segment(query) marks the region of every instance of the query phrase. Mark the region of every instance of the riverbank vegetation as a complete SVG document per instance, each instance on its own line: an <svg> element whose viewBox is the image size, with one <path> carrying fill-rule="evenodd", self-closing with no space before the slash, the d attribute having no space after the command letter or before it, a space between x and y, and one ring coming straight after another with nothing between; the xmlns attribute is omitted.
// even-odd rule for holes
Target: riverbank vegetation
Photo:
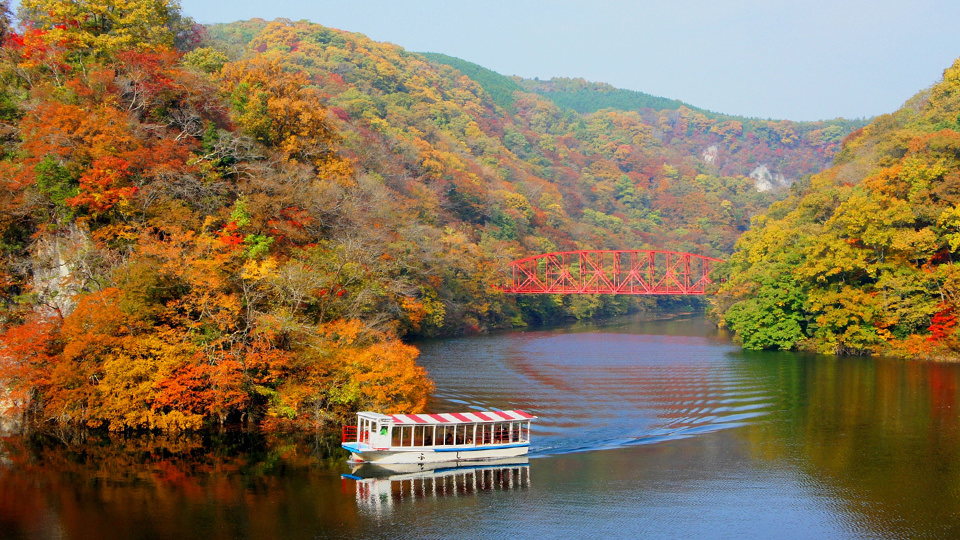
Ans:
<svg viewBox="0 0 960 540"><path fill-rule="evenodd" d="M911 99L899 111L878 118L846 139L833 167L793 186L790 196L755 218L751 229L742 237L724 270L726 279L715 300L715 310L748 349L806 349L831 354L882 354L913 358L960 359L960 337L957 333L957 315L960 304L960 275L955 264L960 251L960 60L945 71L941 82Z"/></svg>
<svg viewBox="0 0 960 540"><path fill-rule="evenodd" d="M22 0L19 26L4 24L0 77L0 360L4 405L36 423L71 424L115 430L180 430L239 421L269 426L314 427L358 409L415 412L425 408L432 386L407 339L480 332L561 319L617 314L636 307L635 301L608 297L508 297L492 289L510 259L562 249L664 248L723 257L756 214L784 194L773 188L827 164L854 122L743 121L680 108L601 109L582 112L562 106L518 81L462 64L479 82L449 64L357 35L306 22L256 20L202 28L181 14L175 0L145 2Z"/></svg>

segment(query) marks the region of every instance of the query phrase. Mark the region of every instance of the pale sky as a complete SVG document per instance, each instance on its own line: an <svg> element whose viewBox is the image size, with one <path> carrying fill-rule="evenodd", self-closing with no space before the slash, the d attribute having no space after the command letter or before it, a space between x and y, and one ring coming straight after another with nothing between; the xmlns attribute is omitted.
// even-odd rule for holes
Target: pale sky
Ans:
<svg viewBox="0 0 960 540"><path fill-rule="evenodd" d="M960 0L591 0L488 0L469 2L454 0L276 0L238 3L234 0L181 0L182 12L202 23L229 22L253 18L303 20L366 35L374 40L397 44L409 51L443 53L476 63L502 74L544 79L556 76L579 77L686 102L715 112L753 117L798 120L869 117L894 111L914 94L940 80L943 71L960 56Z"/></svg>

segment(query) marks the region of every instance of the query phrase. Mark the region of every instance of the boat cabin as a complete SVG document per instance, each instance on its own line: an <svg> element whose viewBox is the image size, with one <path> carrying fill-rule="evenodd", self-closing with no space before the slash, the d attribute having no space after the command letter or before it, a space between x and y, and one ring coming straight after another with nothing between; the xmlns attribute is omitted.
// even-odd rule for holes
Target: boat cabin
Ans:
<svg viewBox="0 0 960 540"><path fill-rule="evenodd" d="M421 462L449 460L492 459L525 454L529 448L531 423L536 417L522 410L428 414L403 414L387 415L371 412L358 412L357 425L344 427L342 443L344 448L350 450L352 460L359 462L404 463L413 460ZM446 452L455 452L454 456L441 456ZM411 454L412 456L401 456L397 454Z"/></svg>

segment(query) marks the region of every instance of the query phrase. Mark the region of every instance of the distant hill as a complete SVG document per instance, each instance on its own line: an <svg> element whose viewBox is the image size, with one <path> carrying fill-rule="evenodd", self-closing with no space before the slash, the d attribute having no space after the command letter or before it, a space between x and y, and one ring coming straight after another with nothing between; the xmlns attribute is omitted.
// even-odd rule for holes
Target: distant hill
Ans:
<svg viewBox="0 0 960 540"><path fill-rule="evenodd" d="M641 92L616 88L606 83L589 82L581 78L553 78L546 81L526 79L520 79L519 83L525 91L537 93L550 99L562 107L571 109L583 114L593 113L603 109L614 109L628 111L633 110L650 109L655 111L676 110L682 107L713 117L720 115L696 107L678 100L660 97Z"/></svg>
<svg viewBox="0 0 960 540"><path fill-rule="evenodd" d="M419 53L432 61L451 66L478 83L490 95L494 102L509 111L513 111L515 101L514 92L525 90L517 81L512 78L503 75L474 63L440 53Z"/></svg>
<svg viewBox="0 0 960 540"><path fill-rule="evenodd" d="M561 78L554 78L544 81L505 76L477 64L440 53L419 53L433 61L453 67L480 84L494 99L497 104L511 111L515 100L513 93L517 91L536 93L549 99L562 108L570 109L582 114L593 113L603 109L615 109L625 111L648 109L657 111L666 110L676 110L683 107L712 116L721 116L677 100L659 97L641 92L619 89L605 83L593 83L583 79Z"/></svg>
<svg viewBox="0 0 960 540"><path fill-rule="evenodd" d="M745 133L755 133L777 120L737 116L706 110L678 100L661 97L641 92L617 88L607 83L587 81L581 78L552 78L548 80L513 78L524 90L546 97L561 107L573 110L582 114L588 114L607 109L626 111L640 111L647 110L658 112L684 109L692 111L717 121L732 121L739 122L743 125ZM794 122L787 120L802 132L836 126L841 132L848 133L865 125L869 120L851 120L840 118L832 120L813 122Z"/></svg>
<svg viewBox="0 0 960 540"><path fill-rule="evenodd" d="M762 158L765 152L764 143L776 146L785 141L810 141L815 146L828 146L837 144L847 134L866 125L867 120L838 118L833 120L812 122L798 122L742 117L706 110L684 102L636 91L616 88L608 83L587 81L582 78L554 78L544 80L505 76L473 63L443 54L425 53L426 57L433 61L453 67L475 80L492 96L497 104L514 113L515 91L533 93L550 100L562 109L588 115L605 110L630 111L642 113L649 124L659 124L656 114L677 115L681 110L686 115L703 117L715 133L723 132L722 140L728 143L738 141L734 146L739 152L739 165L732 166L731 156L727 155L720 161L726 161L725 173L753 175L762 188L788 185L797 178L814 170L801 165L789 163L791 153L786 154L787 163ZM670 144L686 146L688 142L700 143L700 139L694 129L679 139L672 139ZM818 158L808 154L804 159L807 165L815 163L825 166L829 160L824 161L822 152Z"/></svg>

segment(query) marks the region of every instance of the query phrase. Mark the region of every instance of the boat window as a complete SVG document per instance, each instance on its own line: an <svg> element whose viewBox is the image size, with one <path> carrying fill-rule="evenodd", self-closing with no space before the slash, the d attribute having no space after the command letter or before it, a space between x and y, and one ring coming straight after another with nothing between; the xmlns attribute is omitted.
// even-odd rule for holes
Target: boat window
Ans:
<svg viewBox="0 0 960 540"><path fill-rule="evenodd" d="M443 426L443 444L448 445L455 444L454 437L456 436L456 432L457 426Z"/></svg>
<svg viewBox="0 0 960 540"><path fill-rule="evenodd" d="M427 446L432 445L432 426L416 426L414 429L414 446Z"/></svg>
<svg viewBox="0 0 960 540"><path fill-rule="evenodd" d="M391 445L395 447L401 446L402 436L402 426L395 426L392 434Z"/></svg>

